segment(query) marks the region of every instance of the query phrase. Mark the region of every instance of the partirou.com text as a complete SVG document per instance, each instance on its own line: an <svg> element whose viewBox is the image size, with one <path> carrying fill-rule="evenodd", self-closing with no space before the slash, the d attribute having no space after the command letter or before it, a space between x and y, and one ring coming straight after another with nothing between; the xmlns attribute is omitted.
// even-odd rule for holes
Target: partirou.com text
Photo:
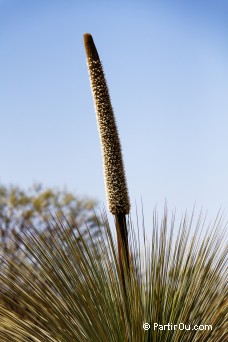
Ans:
<svg viewBox="0 0 228 342"><path fill-rule="evenodd" d="M155 330L212 330L212 325L203 324L197 325L185 324L181 322L177 324L168 323L163 325L156 323L150 324L145 322L144 324L143 322L143 329L146 330L152 329Z"/></svg>

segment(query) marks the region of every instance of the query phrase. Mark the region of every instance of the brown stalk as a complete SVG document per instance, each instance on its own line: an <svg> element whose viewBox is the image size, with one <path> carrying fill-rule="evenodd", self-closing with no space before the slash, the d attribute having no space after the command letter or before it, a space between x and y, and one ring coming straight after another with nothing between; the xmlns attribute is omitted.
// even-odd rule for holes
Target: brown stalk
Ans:
<svg viewBox="0 0 228 342"><path fill-rule="evenodd" d="M115 221L117 234L118 250L119 264L124 287L126 292L124 277L124 267L126 267L129 272L129 257L128 234L126 220L126 215L129 214L130 208L130 204L126 180L119 136L108 88L102 66L97 50L92 37L88 32L84 36L84 42L90 78L91 86L95 107L101 143L106 191L107 200L110 212L115 216Z"/></svg>

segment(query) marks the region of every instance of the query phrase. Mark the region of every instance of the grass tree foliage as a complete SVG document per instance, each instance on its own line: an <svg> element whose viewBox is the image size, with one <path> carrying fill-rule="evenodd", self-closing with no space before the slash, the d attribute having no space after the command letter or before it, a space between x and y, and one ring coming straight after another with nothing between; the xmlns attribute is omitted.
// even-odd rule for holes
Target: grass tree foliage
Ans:
<svg viewBox="0 0 228 342"><path fill-rule="evenodd" d="M30 188L26 190L19 187L13 186L0 186L0 266L2 269L4 262L4 256L10 257L12 261L11 266L6 269L11 277L17 278L17 270L16 265L23 267L19 258L25 258L24 262L29 262L29 259L21 252L22 244L20 236L21 232L31 229L31 225L35 225L40 237L44 236L50 245L53 245L55 236L60 233L62 244L64 247L66 233L63 234L59 227L56 224L51 212L60 218L64 216L70 221L73 219L85 239L88 237L87 231L84 226L85 220L90 229L90 233L95 240L99 232L97 228L97 222L98 218L94 214L94 208L97 204L94 200L77 197L70 191L52 188L45 188L40 184L35 184ZM3 285L0 289L0 298L7 293ZM71 234L74 229L74 224L72 223L68 230L67 234ZM37 270L37 266L33 262L30 266ZM16 310L16 306L10 306ZM77 239L81 240L78 235Z"/></svg>
<svg viewBox="0 0 228 342"><path fill-rule="evenodd" d="M163 341L206 341L224 342L227 330L227 313L226 252L223 237L225 226L219 217L203 236L201 231L202 223L200 217L193 230L190 220L186 217L181 221L177 237L173 239L174 220L169 223L166 210L160 222L155 211L150 245L142 244L135 234L133 224L128 222L129 234L130 272L124 267L126 294L122 284L122 276L118 259L118 249L105 214L102 215L105 229L101 229L97 244L90 234L90 241L82 238L82 246L74 234L66 235L65 246L62 245L61 236L55 237L54 244L50 244L45 236L41 237L35 227L22 232L23 251L31 260L29 264L19 258L18 263L6 256L4 265L0 273L0 283L8 290L0 305L0 341L60 341L64 342L71 341ZM191 330L152 330L153 323L164 325L168 323L177 324L181 323L195 325L205 324L212 325L212 330L199 331ZM68 232L69 222L61 220L57 231ZM17 278L6 271L12 266L17 268ZM142 326L146 322L152 326L147 332ZM36 267L32 267L33 261Z"/></svg>
<svg viewBox="0 0 228 342"><path fill-rule="evenodd" d="M85 226L88 235L83 234L78 223L63 216L58 218L52 217L53 229L40 233L35 224L31 224L25 229L20 230L16 244L20 252L12 257L12 253L3 253L0 274L0 340L4 342L45 341L61 342L84 341L99 342L103 341L136 342L144 341L161 342L185 342L200 341L224 342L227 338L227 239L225 233L227 226L222 215L218 215L212 225L205 229L205 221L201 213L195 222L193 213L190 219L186 214L178 226L173 215L170 220L166 207L161 220L154 210L152 233L149 243L146 242L144 225L137 223L135 228L129 213L130 206L118 134L107 87L99 57L91 35L86 33L84 40L102 147L106 188L109 209L114 216L117 239L104 211L101 216L102 222L97 219L97 228L99 232L95 241L89 226ZM168 323L172 326L184 323L188 330L167 328ZM197 330L192 327L202 325L210 325L213 329ZM143 329L144 322L151 326L148 330ZM154 324L158 324L160 328L154 329ZM142 231L144 239L139 239Z"/></svg>

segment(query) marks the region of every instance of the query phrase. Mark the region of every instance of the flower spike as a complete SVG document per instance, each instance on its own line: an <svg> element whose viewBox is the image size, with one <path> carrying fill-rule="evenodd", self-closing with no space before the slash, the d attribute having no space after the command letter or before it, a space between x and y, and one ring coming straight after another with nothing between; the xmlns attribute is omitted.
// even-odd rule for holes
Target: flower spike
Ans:
<svg viewBox="0 0 228 342"><path fill-rule="evenodd" d="M106 192L107 199L110 212L115 215L120 213L125 215L129 213L130 209L130 204L125 174L120 142L116 122L105 77L100 59L92 37L88 32L84 36L84 42L86 53L91 85L94 101L102 149Z"/></svg>

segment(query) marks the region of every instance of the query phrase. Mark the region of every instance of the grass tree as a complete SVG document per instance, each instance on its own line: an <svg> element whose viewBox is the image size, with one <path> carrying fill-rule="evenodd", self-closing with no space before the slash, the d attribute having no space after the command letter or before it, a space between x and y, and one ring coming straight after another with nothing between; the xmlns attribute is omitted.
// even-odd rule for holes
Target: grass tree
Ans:
<svg viewBox="0 0 228 342"><path fill-rule="evenodd" d="M18 247L26 257L21 258L19 252L13 259L11 254L3 254L0 272L0 341L7 342L79 342L150 342L223 342L227 340L227 234L227 225L222 215L218 215L212 225L205 229L205 220L201 213L196 221L193 214L189 219L186 213L181 221L178 228L173 215L170 221L166 207L160 220L155 210L153 216L152 236L150 244L139 238L140 224L135 227L131 219L126 221L130 206L119 139L106 83L96 48L91 35L86 34L84 38L90 75L102 145L106 186L109 209L115 216L118 241L115 241L105 212L102 213L102 227L98 226L98 238L95 242L88 226L88 234L86 239L77 223L66 219L55 219L54 231L39 234L37 228L31 225L18 234L20 241ZM51 245L49 234L53 233ZM141 229L145 232L144 224Z"/></svg>

